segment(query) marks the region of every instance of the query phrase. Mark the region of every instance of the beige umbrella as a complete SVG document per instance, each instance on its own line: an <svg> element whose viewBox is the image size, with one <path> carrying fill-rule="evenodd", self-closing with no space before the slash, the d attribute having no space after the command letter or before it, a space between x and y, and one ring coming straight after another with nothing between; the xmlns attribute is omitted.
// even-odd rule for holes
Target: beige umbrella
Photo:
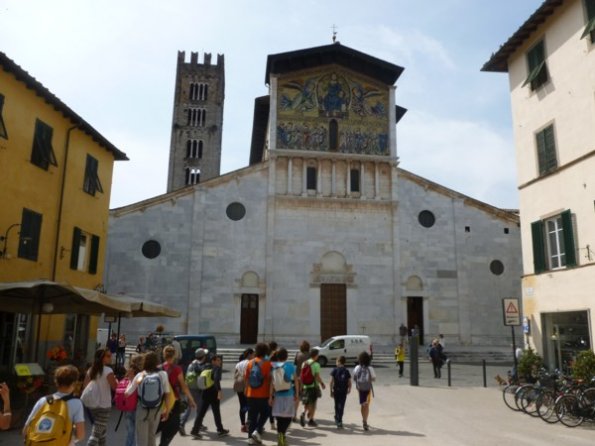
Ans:
<svg viewBox="0 0 595 446"><path fill-rule="evenodd" d="M125 303L130 306L130 314L127 316L136 317L174 317L176 318L181 316L180 312L172 309L160 304L125 295L105 295L113 299ZM109 314L117 315L117 312L111 311ZM128 315L122 314L123 317Z"/></svg>

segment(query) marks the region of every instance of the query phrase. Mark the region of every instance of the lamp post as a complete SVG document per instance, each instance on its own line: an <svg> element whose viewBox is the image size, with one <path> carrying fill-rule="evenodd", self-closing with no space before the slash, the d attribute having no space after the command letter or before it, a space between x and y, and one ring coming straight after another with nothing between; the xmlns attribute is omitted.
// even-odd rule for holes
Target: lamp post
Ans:
<svg viewBox="0 0 595 446"><path fill-rule="evenodd" d="M9 226L4 235L5 236L0 236L0 241L4 242L3 243L3 247L1 251L0 252L0 258L5 258L6 256L7 247L8 243L8 239L10 231L15 227L21 226L21 224L20 223L16 223Z"/></svg>

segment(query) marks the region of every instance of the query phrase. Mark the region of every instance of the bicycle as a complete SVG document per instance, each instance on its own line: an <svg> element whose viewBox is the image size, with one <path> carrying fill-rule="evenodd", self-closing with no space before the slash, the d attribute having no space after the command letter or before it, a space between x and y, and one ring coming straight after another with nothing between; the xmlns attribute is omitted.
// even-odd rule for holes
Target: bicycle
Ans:
<svg viewBox="0 0 595 446"><path fill-rule="evenodd" d="M569 393L561 396L556 400L555 407L556 416L561 423L568 427L576 427L580 425L587 419L591 420L595 419L595 388L590 387L584 390L578 394L574 393Z"/></svg>

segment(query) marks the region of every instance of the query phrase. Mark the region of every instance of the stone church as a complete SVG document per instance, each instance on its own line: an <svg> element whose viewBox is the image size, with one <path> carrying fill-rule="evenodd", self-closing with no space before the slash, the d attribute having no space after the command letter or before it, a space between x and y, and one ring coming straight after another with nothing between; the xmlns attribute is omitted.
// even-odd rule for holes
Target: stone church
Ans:
<svg viewBox="0 0 595 446"><path fill-rule="evenodd" d="M111 210L105 286L110 294L123 293L172 306L183 314L182 318L162 321L171 333L213 333L222 345L274 340L293 348L303 338L314 344L338 334L368 334L376 346L394 345L400 324L419 328L425 343L441 332L450 349L487 349L510 346L510 328L503 325L502 298L520 296L521 261L518 214L470 198L398 167L396 127L406 110L395 103L396 83L404 68L336 43L268 56L265 74L268 95L255 99L253 130L248 167L219 175L224 91L223 55L213 67L208 53L201 64L195 52L188 64L179 53L167 194ZM129 335L145 334L156 326L154 319L127 320L122 329Z"/></svg>

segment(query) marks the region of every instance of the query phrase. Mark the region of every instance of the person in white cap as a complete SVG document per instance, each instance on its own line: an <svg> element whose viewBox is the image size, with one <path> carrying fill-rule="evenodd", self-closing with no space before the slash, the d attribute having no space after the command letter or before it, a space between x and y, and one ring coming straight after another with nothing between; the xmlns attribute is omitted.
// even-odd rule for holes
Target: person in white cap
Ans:
<svg viewBox="0 0 595 446"><path fill-rule="evenodd" d="M196 403L196 414L200 413L200 408L202 397L202 391L198 387L195 379L189 379L189 374L197 378L206 367L207 365L207 360L208 350L199 347L195 352L195 358L189 365L186 372L186 381L193 398ZM185 426L192 412L192 407L188 406L182 414L180 420L179 432L181 436L186 436ZM204 430L206 429L203 425L200 430Z"/></svg>

